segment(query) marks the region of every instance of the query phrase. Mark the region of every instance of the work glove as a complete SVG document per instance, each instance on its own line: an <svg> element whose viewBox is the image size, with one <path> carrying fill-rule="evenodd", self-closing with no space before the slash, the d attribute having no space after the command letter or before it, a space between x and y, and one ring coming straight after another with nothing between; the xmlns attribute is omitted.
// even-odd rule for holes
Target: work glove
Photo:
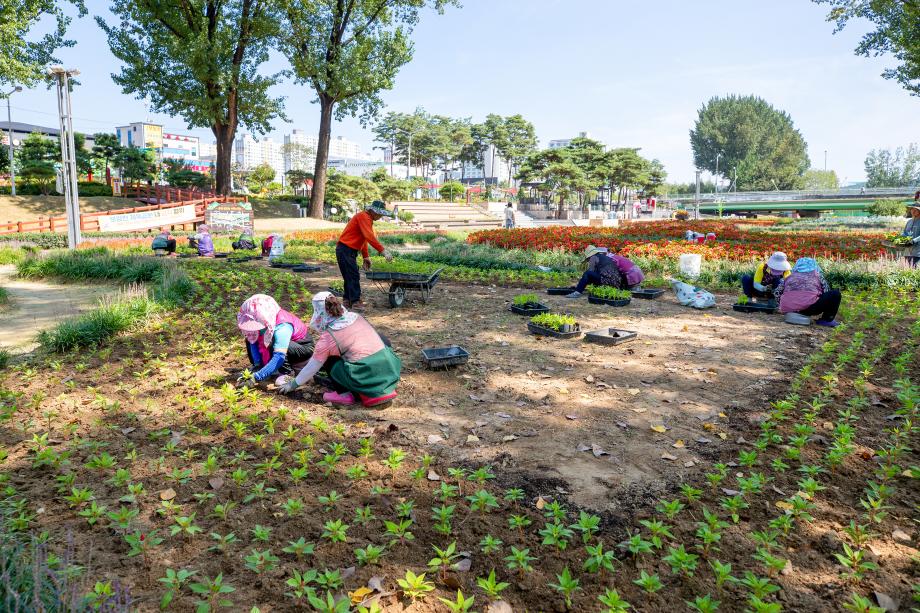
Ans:
<svg viewBox="0 0 920 613"><path fill-rule="evenodd" d="M383 253L382 251L382 256L384 257L387 262L391 262L394 256L393 255L388 249L384 249Z"/></svg>
<svg viewBox="0 0 920 613"><path fill-rule="evenodd" d="M912 243L916 244L919 243L920 243L920 236L917 237L912 239Z"/></svg>
<svg viewBox="0 0 920 613"><path fill-rule="evenodd" d="M762 292L766 291L766 287L760 283L754 282L753 287L758 291Z"/></svg>
<svg viewBox="0 0 920 613"><path fill-rule="evenodd" d="M372 266L371 264L371 260L369 258L363 260L363 269L366 271L370 271Z"/></svg>
<svg viewBox="0 0 920 613"><path fill-rule="evenodd" d="M300 387L298 383L297 383L296 379L292 377L287 381L283 384L277 388L277 392L283 395L287 395L293 392Z"/></svg>

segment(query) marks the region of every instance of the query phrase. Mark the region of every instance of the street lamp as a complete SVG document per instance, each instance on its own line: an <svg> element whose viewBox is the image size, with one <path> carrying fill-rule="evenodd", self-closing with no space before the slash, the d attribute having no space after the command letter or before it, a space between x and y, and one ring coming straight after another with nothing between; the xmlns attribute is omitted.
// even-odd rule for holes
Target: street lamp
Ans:
<svg viewBox="0 0 920 613"><path fill-rule="evenodd" d="M81 241L81 221L78 197L78 183L70 91L70 78L80 74L79 70L73 69L66 69L61 66L50 66L46 73L56 82L60 124L60 134L59 138L62 163L63 184L68 225L68 245L69 249L75 249Z"/></svg>
<svg viewBox="0 0 920 613"><path fill-rule="evenodd" d="M716 157L715 176L715 194L718 195L719 183L719 161L722 155L721 153L718 153Z"/></svg>
<svg viewBox="0 0 920 613"><path fill-rule="evenodd" d="M4 95L7 101L8 121L8 138L10 175L11 185L11 195L16 197L15 171L14 168L13 155L14 155L11 114L10 98L13 93L17 93L22 91L22 86L16 86L15 88L5 94Z"/></svg>

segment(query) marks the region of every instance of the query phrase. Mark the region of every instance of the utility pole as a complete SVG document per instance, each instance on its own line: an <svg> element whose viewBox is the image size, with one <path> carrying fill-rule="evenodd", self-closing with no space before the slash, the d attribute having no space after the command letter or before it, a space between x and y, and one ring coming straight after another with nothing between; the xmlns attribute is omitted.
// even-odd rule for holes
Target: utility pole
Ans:
<svg viewBox="0 0 920 613"><path fill-rule="evenodd" d="M696 170L695 182L696 182L695 205L695 219L699 219L700 213L700 200L701 178L701 172L700 169Z"/></svg>
<svg viewBox="0 0 920 613"><path fill-rule="evenodd" d="M716 157L715 176L714 175L715 182L714 193L718 196L719 184L719 161L722 154L718 153Z"/></svg>
<svg viewBox="0 0 920 613"><path fill-rule="evenodd" d="M9 159L11 186L11 195L16 197L15 167L14 166L14 152L12 126L10 99L13 94L23 91L21 86L17 86L5 95L7 101L8 121L8 141Z"/></svg>
<svg viewBox="0 0 920 613"><path fill-rule="evenodd" d="M824 170L826 173L827 169L827 150L824 150Z"/></svg>
<svg viewBox="0 0 920 613"><path fill-rule="evenodd" d="M79 75L80 71L73 69L65 69L60 66L51 66L48 71L48 75L55 79L57 88L60 123L60 145L62 161L63 182L68 225L68 246L71 250L76 248L82 240L81 236L75 149L73 129L69 79L73 76Z"/></svg>

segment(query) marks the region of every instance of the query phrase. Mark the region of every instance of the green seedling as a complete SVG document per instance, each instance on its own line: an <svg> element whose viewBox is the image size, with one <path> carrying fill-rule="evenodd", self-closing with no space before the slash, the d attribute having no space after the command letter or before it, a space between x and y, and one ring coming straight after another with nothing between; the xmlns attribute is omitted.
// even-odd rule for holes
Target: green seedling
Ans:
<svg viewBox="0 0 920 613"><path fill-rule="evenodd" d="M385 549L371 544L364 548L355 549L354 553L358 562L359 566L374 565L378 565L380 562L380 558L385 554Z"/></svg>
<svg viewBox="0 0 920 613"><path fill-rule="evenodd" d="M274 569L277 564L279 559L268 550L260 551L253 549L249 555L244 557L245 567L258 574Z"/></svg>
<svg viewBox="0 0 920 613"><path fill-rule="evenodd" d="M434 584L425 580L425 573L421 573L417 575L408 569L404 577L397 580L397 582L402 591L413 603L425 597L427 594L435 589Z"/></svg>
<svg viewBox="0 0 920 613"><path fill-rule="evenodd" d="M501 540L496 538L491 535L487 535L481 539L479 543L480 549L483 553L487 554L497 552L500 550L503 543Z"/></svg>
<svg viewBox="0 0 920 613"><path fill-rule="evenodd" d="M413 524L412 520L406 519L398 522L398 523L386 520L384 522L386 533L390 538L390 546L393 546L397 543L404 544L415 539L413 534L409 529Z"/></svg>
<svg viewBox="0 0 920 613"><path fill-rule="evenodd" d="M566 566L561 574L556 575L558 583L550 583L550 586L560 592L564 598L566 608L571 610L572 602L572 597L576 591L580 590L580 583L578 579L572 577L568 567Z"/></svg>
<svg viewBox="0 0 920 613"><path fill-rule="evenodd" d="M251 530L254 539L258 541L265 542L269 541L272 528L256 524Z"/></svg>
<svg viewBox="0 0 920 613"><path fill-rule="evenodd" d="M160 601L160 609L164 610L167 609L176 596L180 594L183 586L196 573L192 571L181 569L177 571L170 568L166 568L164 577L157 579L158 582L163 583L166 587L166 591Z"/></svg>
<svg viewBox="0 0 920 613"><path fill-rule="evenodd" d="M347 541L347 530L349 526L344 524L341 520L330 520L324 523L324 530L321 537L327 539L332 543L343 542L343 543Z"/></svg>
<svg viewBox="0 0 920 613"><path fill-rule="evenodd" d="M603 595L598 596L598 600L606 607L602 613L626 613L633 606L622 598L616 589L607 588Z"/></svg>
<svg viewBox="0 0 920 613"><path fill-rule="evenodd" d="M580 511L578 522L570 526L570 528L581 533L583 543L585 544L589 543L594 535L598 532L600 523L600 517Z"/></svg>
<svg viewBox="0 0 920 613"><path fill-rule="evenodd" d="M298 561L302 560L305 556L313 555L315 548L315 543L307 542L304 537L299 537L297 541L289 541L288 545L282 549L282 552L295 555Z"/></svg>
<svg viewBox="0 0 920 613"><path fill-rule="evenodd" d="M639 578L632 582L641 587L647 594L653 594L664 587L657 574L649 575L645 570L641 570Z"/></svg>
<svg viewBox="0 0 920 613"><path fill-rule="evenodd" d="M681 544L676 547L669 547L669 554L661 559L670 565L673 574L680 574L688 577L692 577L697 567L698 561L698 555L685 551L684 545Z"/></svg>
<svg viewBox="0 0 920 613"><path fill-rule="evenodd" d="M562 524L557 523L548 524L538 532L543 538L542 545L554 545L558 550L563 551L567 548L568 540L574 535L573 531Z"/></svg>
<svg viewBox="0 0 920 613"><path fill-rule="evenodd" d="M500 593L510 585L505 582L499 582L496 578L495 570L491 569L490 573L487 578L477 577L477 586L481 589L492 599L496 599L500 598Z"/></svg>
<svg viewBox="0 0 920 613"><path fill-rule="evenodd" d="M215 541L215 544L210 547L208 551L216 551L226 555L229 551L230 547L238 541L235 534L231 532L226 535L222 535L218 533L210 533L211 538Z"/></svg>
<svg viewBox="0 0 920 613"><path fill-rule="evenodd" d="M217 575L214 579L205 576L202 582L190 584L190 588L194 593L204 597L204 600L197 601L197 606L196 613L211 613L221 608L228 608L233 607L232 601L223 596L235 591L235 587L229 584L224 583L222 573Z"/></svg>
<svg viewBox="0 0 920 613"><path fill-rule="evenodd" d="M584 563L583 568L589 572L594 573L598 573L602 570L606 570L610 572L614 572L613 562L615 559L615 551L604 551L602 542L598 542L596 546L586 545L586 551L588 555Z"/></svg>
<svg viewBox="0 0 920 613"><path fill-rule="evenodd" d="M522 579L526 572L533 572L533 566L529 563L538 559L530 555L530 550L526 548L518 549L512 545L510 555L504 558L507 568L513 571L518 570Z"/></svg>

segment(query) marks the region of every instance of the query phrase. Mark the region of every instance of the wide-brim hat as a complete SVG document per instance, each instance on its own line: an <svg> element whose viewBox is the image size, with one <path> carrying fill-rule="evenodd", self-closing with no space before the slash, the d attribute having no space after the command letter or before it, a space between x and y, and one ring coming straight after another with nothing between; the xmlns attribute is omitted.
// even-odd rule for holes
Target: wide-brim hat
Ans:
<svg viewBox="0 0 920 613"><path fill-rule="evenodd" d="M907 207L909 209L916 209L920 210L920 203L916 203L914 204L908 204Z"/></svg>
<svg viewBox="0 0 920 613"><path fill-rule="evenodd" d="M381 201L378 200L371 203L365 209L366 211L374 213L383 217L391 217L392 213L386 209L385 204Z"/></svg>
<svg viewBox="0 0 920 613"><path fill-rule="evenodd" d="M583 253L583 258L588 259L598 254L603 253L598 247L592 245L588 245L585 249Z"/></svg>
<svg viewBox="0 0 920 613"><path fill-rule="evenodd" d="M775 252L767 261L767 265L770 269L778 271L789 271L792 267L788 260L787 255L782 252Z"/></svg>
<svg viewBox="0 0 920 613"><path fill-rule="evenodd" d="M243 331L252 332L257 332L263 330L266 326L260 322L252 319L246 321L238 324L239 329Z"/></svg>

